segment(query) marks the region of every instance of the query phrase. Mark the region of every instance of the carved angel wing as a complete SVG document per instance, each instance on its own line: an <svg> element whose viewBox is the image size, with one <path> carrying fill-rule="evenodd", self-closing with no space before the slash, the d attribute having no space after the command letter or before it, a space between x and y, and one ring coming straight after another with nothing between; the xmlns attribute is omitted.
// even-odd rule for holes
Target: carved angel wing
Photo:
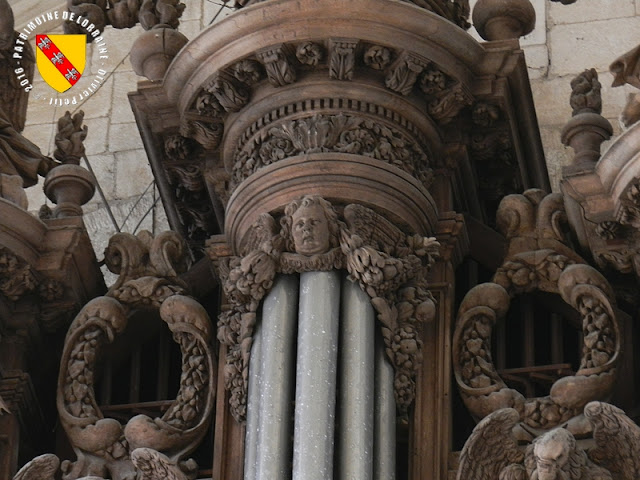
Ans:
<svg viewBox="0 0 640 480"><path fill-rule="evenodd" d="M373 246L378 250L386 252L384 253L392 254L394 248L406 246L406 242L405 235L395 226L383 217L372 210L361 205L355 204L350 204L345 207L344 212L344 217L347 224L352 233L357 235L362 238L364 244Z"/></svg>
<svg viewBox="0 0 640 480"><path fill-rule="evenodd" d="M131 455L131 460L136 467L140 475L139 480L188 480L188 476L174 463L168 457L161 453L149 448L136 448Z"/></svg>
<svg viewBox="0 0 640 480"><path fill-rule="evenodd" d="M512 470L523 470L520 466L524 461L524 453L518 448L517 441L513 434L512 430L519 421L519 415L515 409L507 408L498 410L484 418L474 429L461 452L460 463L456 480L497 480L501 478L518 478ZM500 476L506 468L506 475Z"/></svg>
<svg viewBox="0 0 640 480"><path fill-rule="evenodd" d="M254 223L243 239L240 249L240 255L244 256L251 252L260 248L262 244L272 239L278 232L278 227L274 218L269 213L263 213Z"/></svg>
<svg viewBox="0 0 640 480"><path fill-rule="evenodd" d="M44 454L33 459L22 467L13 478L13 480L54 480L60 463L58 457L52 454Z"/></svg>
<svg viewBox="0 0 640 480"><path fill-rule="evenodd" d="M612 405L601 402L591 402L584 408L584 414L594 427L594 436L596 448L589 452L589 455L594 462L608 469L615 480L637 480L640 476L640 428L620 409Z"/></svg>

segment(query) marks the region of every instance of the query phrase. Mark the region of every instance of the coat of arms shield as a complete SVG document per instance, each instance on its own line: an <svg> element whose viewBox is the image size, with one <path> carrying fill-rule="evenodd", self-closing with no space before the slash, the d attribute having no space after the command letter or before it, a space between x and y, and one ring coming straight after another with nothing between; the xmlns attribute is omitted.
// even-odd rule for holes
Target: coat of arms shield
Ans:
<svg viewBox="0 0 640 480"><path fill-rule="evenodd" d="M86 34L37 34L36 39L36 61L39 72L46 83L60 93L67 91L80 80L86 64Z"/></svg>

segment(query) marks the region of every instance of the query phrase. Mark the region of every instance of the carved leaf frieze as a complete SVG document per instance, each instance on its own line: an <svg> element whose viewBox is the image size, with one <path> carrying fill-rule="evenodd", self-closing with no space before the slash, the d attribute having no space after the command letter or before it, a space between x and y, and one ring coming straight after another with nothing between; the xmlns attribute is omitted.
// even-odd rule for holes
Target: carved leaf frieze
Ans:
<svg viewBox="0 0 640 480"><path fill-rule="evenodd" d="M328 115L317 114L309 118L287 121L269 129L267 135L256 139L248 144L237 154L232 176L232 189L261 168L288 157L305 153L328 152L336 152L363 155L394 165L415 177L426 186L430 184L432 176L428 157L423 148L400 132L375 120L348 114Z"/></svg>
<svg viewBox="0 0 640 480"><path fill-rule="evenodd" d="M388 356L395 368L395 390L399 412L406 413L415 396L415 377L421 358L421 343L419 336L421 325L435 317L435 305L424 276L439 253L439 244L433 239L417 235L407 236L391 223L368 208L354 204L344 207L344 223L331 204L318 196L306 196L286 206L279 230L276 221L270 214L263 214L249 232L244 244L242 257L219 257L211 244L209 253L220 276L229 305L218 319L218 339L228 347L225 383L230 393L231 410L236 419L243 420L246 414L247 383L250 351L258 306L272 285L276 274L346 268L352 280L358 282L369 296L377 312ZM313 226L308 231L299 226L301 221Z"/></svg>

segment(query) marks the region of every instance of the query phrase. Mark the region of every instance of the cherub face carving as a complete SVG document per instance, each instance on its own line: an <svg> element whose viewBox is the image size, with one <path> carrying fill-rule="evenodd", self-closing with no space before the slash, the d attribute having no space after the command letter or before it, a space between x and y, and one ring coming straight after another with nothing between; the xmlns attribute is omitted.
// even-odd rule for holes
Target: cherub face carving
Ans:
<svg viewBox="0 0 640 480"><path fill-rule="evenodd" d="M302 206L295 211L292 215L292 223L291 228L296 253L304 255L311 255L326 252L330 246L330 235L328 222L322 206L318 203L314 203L308 206Z"/></svg>

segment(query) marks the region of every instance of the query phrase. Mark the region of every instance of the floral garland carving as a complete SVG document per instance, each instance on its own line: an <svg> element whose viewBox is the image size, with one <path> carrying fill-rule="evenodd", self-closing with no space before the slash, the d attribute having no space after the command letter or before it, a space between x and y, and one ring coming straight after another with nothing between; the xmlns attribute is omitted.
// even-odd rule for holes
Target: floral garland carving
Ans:
<svg viewBox="0 0 640 480"><path fill-rule="evenodd" d="M225 384L230 393L231 412L237 420L242 421L246 418L247 385L250 351L260 302L273 285L276 274L310 271L324 271L346 268L352 281L358 282L371 299L379 320L388 357L395 368L395 388L397 407L404 414L415 397L415 376L420 363L421 347L419 332L422 324L432 319L435 314L435 305L424 276L438 255L439 243L434 239L417 235L407 236L396 227L374 211L360 205L352 204L344 207L343 222L329 202L317 196L306 196L288 205L278 227L275 218L264 213L251 228L238 256L219 255L215 245L210 242L208 250L222 280L224 292L230 304L223 309L218 322L218 340L228 346L225 373ZM315 210L314 224L323 225L310 234L312 248L305 244L296 229L296 214L312 208L321 209L322 214Z"/></svg>
<svg viewBox="0 0 640 480"><path fill-rule="evenodd" d="M397 130L375 120L350 114L329 115L325 114L317 114L308 118L286 121L269 129L267 133L249 142L237 153L232 175L232 189L261 168L286 158L306 153L335 152L364 155L393 165L412 175L427 186L431 183L432 173L428 156L420 146Z"/></svg>
<svg viewBox="0 0 640 480"><path fill-rule="evenodd" d="M105 253L106 265L120 277L105 296L94 299L83 308L70 326L65 342L58 385L57 404L61 422L77 455L77 460L62 462L63 480L74 480L90 475L119 480L159 478L152 472L165 472L165 477L182 480L193 479L198 468L193 460L183 461L184 457L193 451L206 433L213 409L216 365L210 346L212 334L210 321L204 308L195 300L184 295L186 285L177 276L186 268L185 247L178 234L166 232L154 238L147 232L141 232L138 236L122 233L113 236ZM124 331L130 314L137 309L158 310L160 318L167 324L182 352L182 372L178 394L162 418L152 419L144 415L136 415L123 427L118 420L105 418L96 403L94 389L94 369L103 347Z"/></svg>
<svg viewBox="0 0 640 480"><path fill-rule="evenodd" d="M468 292L460 305L453 343L453 361L456 380L466 406L476 418L482 418L501 408L515 408L524 424L537 429L549 429L578 416L589 401L604 399L610 393L614 383L621 342L619 327L614 311L614 297L612 289L602 275L564 245L562 226L565 216L561 196L554 194L545 196L540 190L529 190L523 195L508 195L501 204L497 216L498 225L510 241L507 256L503 265L497 270L492 282L478 285ZM537 290L559 294L565 302L578 311L582 319L584 343L580 367L574 375L561 378L554 383L548 396L527 399L517 391L507 387L493 364L491 352L491 335L493 326L508 312L511 296Z"/></svg>

